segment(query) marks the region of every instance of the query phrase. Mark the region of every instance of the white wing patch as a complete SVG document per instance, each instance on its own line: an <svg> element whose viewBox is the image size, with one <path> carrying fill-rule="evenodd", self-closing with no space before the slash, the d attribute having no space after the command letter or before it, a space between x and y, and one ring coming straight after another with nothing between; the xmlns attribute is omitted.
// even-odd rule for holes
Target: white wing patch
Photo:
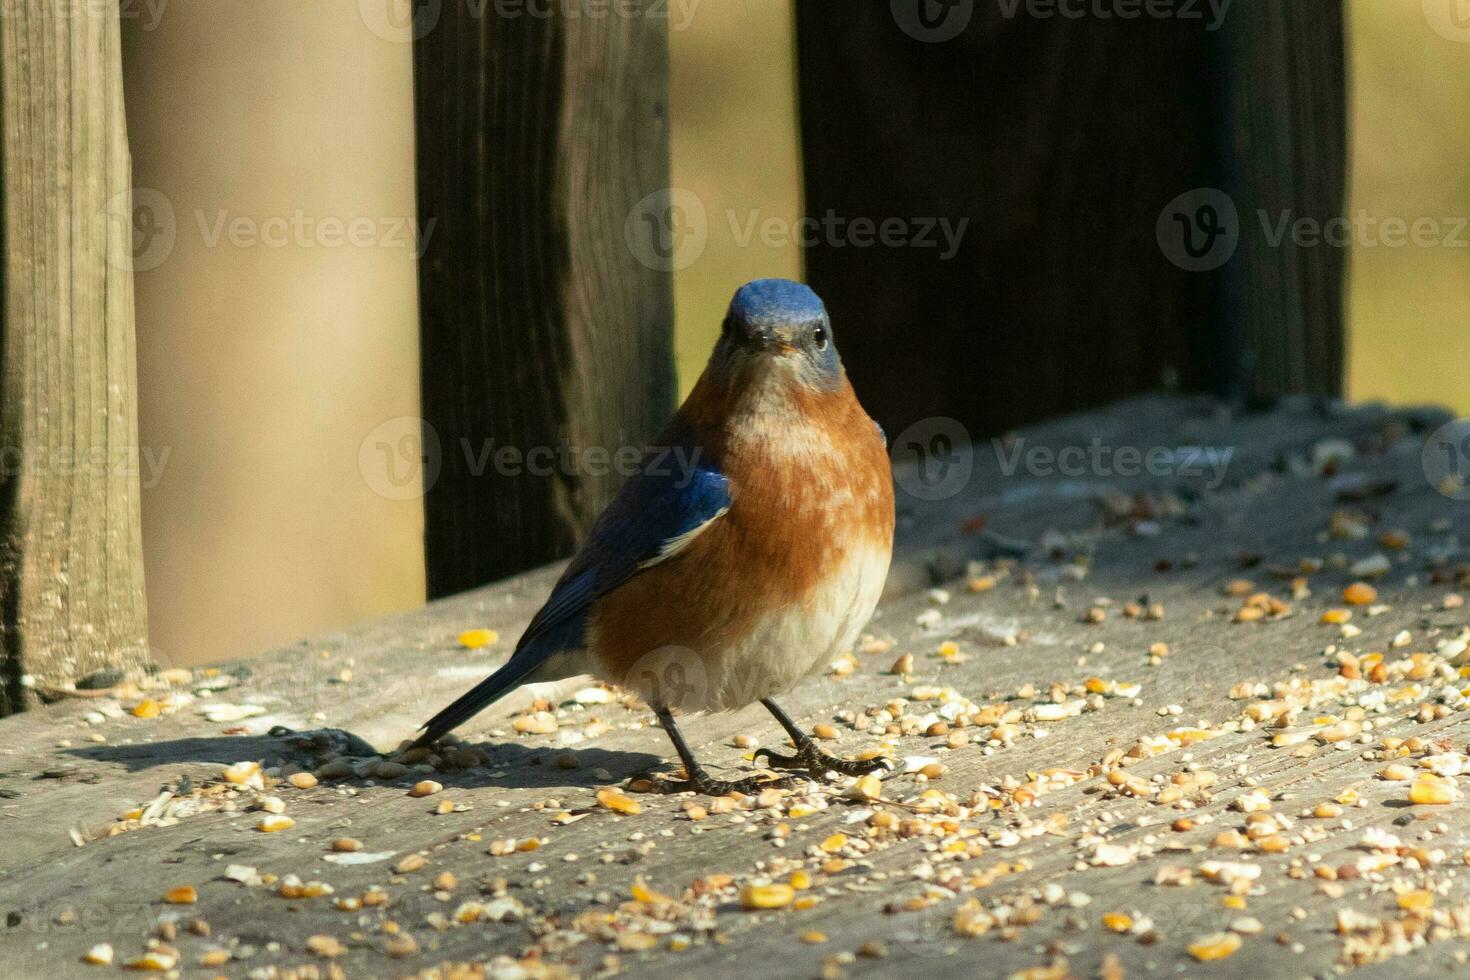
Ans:
<svg viewBox="0 0 1470 980"><path fill-rule="evenodd" d="M679 535L674 536L663 543L658 552L654 556L639 563L639 569L645 569L661 563L679 552L710 526L715 521L727 513L729 508L725 506L704 522Z"/></svg>

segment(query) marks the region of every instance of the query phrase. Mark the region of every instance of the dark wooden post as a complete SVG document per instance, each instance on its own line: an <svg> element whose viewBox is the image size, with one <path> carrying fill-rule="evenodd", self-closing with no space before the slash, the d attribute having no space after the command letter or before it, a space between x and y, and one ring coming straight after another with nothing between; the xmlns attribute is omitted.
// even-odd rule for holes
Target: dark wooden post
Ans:
<svg viewBox="0 0 1470 980"><path fill-rule="evenodd" d="M1283 393L1341 394L1344 363L1344 289L1347 247L1327 241L1320 228L1344 213L1347 175L1345 28L1340 0L1257 0L1232 6L1221 32L1219 151L1222 186L1242 207L1239 251L1221 271L1225 278L1217 328L1234 337L1241 357L1230 392L1262 400ZM1303 227L1307 233L1299 238L1292 228Z"/></svg>
<svg viewBox="0 0 1470 980"><path fill-rule="evenodd" d="M953 415L976 436L1172 384L1238 398L1300 391L1334 393L1341 385L1343 249L1268 243L1262 234L1261 213L1322 220L1341 213L1345 174L1343 37L1340 0L1253 0L1219 9L1214 3L1115 6L1134 16L1098 16L1113 5L1071 4L1069 17L1055 1L916 0L860 4L799 0L796 8L806 209L812 219L900 219L908 230L904 244L863 247L823 233L806 253L808 277L834 311L846 363L865 401L892 434L919 418ZM1183 253L1178 236L1223 194L1229 228L1201 259ZM936 220L965 228L949 259L939 234L915 241Z"/></svg>
<svg viewBox="0 0 1470 980"><path fill-rule="evenodd" d="M0 65L3 69L0 127L3 144L3 321L0 336L0 624L3 640L0 715L23 709L30 699L31 682L61 684L100 669L136 670L147 662L140 526L132 276L130 170L123 105L117 1L77 5L66 13L38 4L11 4L0 21Z"/></svg>
<svg viewBox="0 0 1470 980"><path fill-rule="evenodd" d="M617 449L641 446L666 422L676 395L672 348L672 280L657 248L669 177L667 26L658 3L612 4L603 16L531 15L528 7L426 2L416 4L414 57L419 213L428 244L420 265L423 407L429 453L438 447L438 472L425 498L428 589L432 597L459 591L568 554L626 475Z"/></svg>

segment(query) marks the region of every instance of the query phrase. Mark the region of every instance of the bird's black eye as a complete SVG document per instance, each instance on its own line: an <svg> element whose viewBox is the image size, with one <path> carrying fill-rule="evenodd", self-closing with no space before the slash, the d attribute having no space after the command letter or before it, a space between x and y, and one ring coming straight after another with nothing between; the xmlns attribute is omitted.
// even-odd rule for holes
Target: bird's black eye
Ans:
<svg viewBox="0 0 1470 980"><path fill-rule="evenodd" d="M815 345L818 350L825 350L828 343L828 336L826 331L823 327L818 327L814 330L813 337Z"/></svg>
<svg viewBox="0 0 1470 980"><path fill-rule="evenodd" d="M733 318L727 315L722 324L721 336L728 336L732 330L733 324Z"/></svg>

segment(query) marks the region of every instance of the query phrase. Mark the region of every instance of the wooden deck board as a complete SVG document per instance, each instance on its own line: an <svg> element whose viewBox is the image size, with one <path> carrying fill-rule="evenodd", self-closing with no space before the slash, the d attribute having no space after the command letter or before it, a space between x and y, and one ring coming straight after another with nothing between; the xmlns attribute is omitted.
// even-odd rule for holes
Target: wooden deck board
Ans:
<svg viewBox="0 0 1470 980"><path fill-rule="evenodd" d="M1086 772L1113 749L1204 722L1216 737L1128 765L1127 773L1166 781L1189 765L1219 777L1193 810L1121 795L1099 774L1042 793L1033 806L975 810L957 823L990 843L978 857L930 863L938 837L885 840L836 873L815 872L812 909L747 913L730 894L653 909L673 923L647 950L569 931L601 909L630 937L647 931L651 919L625 907L635 878L677 899L699 878L728 873L738 885L770 875L782 858L816 869L827 856L813 849L836 832L864 840L863 807L826 790L826 808L804 817L745 810L686 820L688 797L633 794L643 812L623 817L595 805L595 791L665 763L670 749L645 714L616 703L568 709L558 736L514 735L506 714L526 707L529 695L466 726L466 742L490 749L487 765L433 775L445 790L422 800L405 793L415 779L326 781L312 789L276 788L296 826L275 835L254 831L260 812L206 812L104 838L106 825L184 778L205 787L225 764L254 760L295 770L319 761L268 729L342 729L386 750L498 659L454 643L463 628L495 627L501 656L548 590L554 568L247 662L236 685L210 699L267 707L232 736L189 704L157 719L82 720L97 704L77 698L0 723L0 815L11 845L0 852L0 966L9 974L97 975L80 957L103 940L128 961L165 918L207 920L211 936L178 933L184 975L281 976L307 965L325 974L329 962L305 951L308 936L333 935L347 950L335 963L350 977L394 976L539 951L541 964L588 976L618 965L645 975L1004 975L1065 957L1071 976L1096 976L1110 953L1131 976L1316 976L1331 972L1346 953L1334 924L1338 908L1397 918L1394 888L1436 887L1440 917L1463 905L1470 826L1463 806L1407 806L1407 784L1375 779L1385 761L1361 757L1386 735L1437 740L1463 754L1470 734L1463 708L1424 724L1412 716L1439 688L1387 707L1361 745L1271 748L1268 729L1228 730L1249 702L1228 696L1239 681L1329 680L1337 672L1326 646L1402 658L1465 630L1466 609L1443 606L1455 584L1431 581L1430 557L1456 563L1458 542L1470 539L1470 506L1437 493L1422 473L1419 432L1444 420L1436 411L1322 410L1305 403L1238 419L1196 400L1142 399L1028 430L1028 445L1217 446L1236 450L1217 490L1197 478L1003 476L993 445L975 446L973 475L960 495L927 503L902 492L899 564L871 633L894 640L890 652L858 655L856 672L809 681L783 702L802 724L834 723L833 751L854 753L877 742L840 718L938 684L981 704L1035 708L1053 684L1079 685L1089 677L1139 683L1141 692L1054 722L1027 722L1012 744L944 749L945 736L893 737L899 756L938 756L948 771L930 785L964 804L983 786L1005 794L1050 767ZM1351 576L1328 563L1299 600L1268 570L1306 557L1369 556L1391 527L1412 533L1379 586L1382 613L1354 612L1355 638L1318 621ZM1444 855L1431 869L1396 866L1342 883L1340 899L1321 894L1312 868L1358 862L1368 826ZM339 898L384 886L390 907L340 912L329 898L291 900L220 877L231 863L331 883ZM743 732L775 745L777 728L759 707L686 723L695 750L721 771L746 767L729 738ZM1284 854L1214 847L1215 834L1246 822L1230 802L1258 788L1290 822ZM1332 477L1293 474L1285 458L1342 437L1361 449L1341 472L1395 488L1363 503L1338 503ZM1159 865L1198 866L1211 859L1259 864L1263 870L1242 911L1223 907L1224 886L1199 880L1185 889L1152 884ZM1182 509L1159 516L1157 535L1103 524L1095 496L1103 489L1172 491ZM971 594L957 571L994 551L993 539L963 529L983 515L987 530L1034 547L994 589ZM967 939L954 931L954 909L973 899L989 910L1041 900L1036 922ZM1433 943L1359 972L1437 975L1463 958L1470 945L1440 934ZM1243 599L1222 596L1222 584L1238 577L1291 602L1292 616L1253 624L1229 621ZM526 910L522 921L433 926L431 918L504 891ZM1228 960L1198 964L1185 947L1247 914L1263 924ZM392 859L347 867L323 861L330 840L348 835ZM1333 509L1361 510L1374 519L1366 539L1328 538ZM1298 812L1354 787L1364 801L1333 820L1299 819ZM1100 923L1108 911L1152 920L1152 936L1114 934ZM1099 842L1138 850L1123 866L1090 867ZM486 853L494 839L543 838L539 850L498 857ZM388 920L417 941L414 955L386 957ZM883 797L902 802L924 789L912 776L888 777ZM1142 599L1165 607L1161 620L1124 617L1121 604ZM163 905L162 895L179 884L198 888L196 906ZM1067 535L1063 561L1035 546L1048 529ZM598 737L560 745L595 716L612 726ZM428 884L445 869L459 878L449 900L437 898ZM426 868L395 876L390 868L407 853L425 852ZM208 949L230 950L235 958L208 972L196 965ZM968 659L949 665L933 653L952 639ZM910 678L887 673L902 651L916 657ZM1099 596L1112 600L1103 623L1082 621ZM870 941L883 946L884 957L841 961ZM1014 870L980 887L973 877L1004 863ZM593 810L566 827L551 821L559 810ZM431 814L441 798L469 806L466 812ZM1052 885L1083 905L1046 904ZM942 606L925 589L936 582L953 593ZM1199 826L1179 834L1169 824L1188 814ZM1147 651L1158 642L1171 651L1152 667ZM1087 576L1075 578L1073 556L1086 552ZM69 827L99 837L78 848Z"/></svg>

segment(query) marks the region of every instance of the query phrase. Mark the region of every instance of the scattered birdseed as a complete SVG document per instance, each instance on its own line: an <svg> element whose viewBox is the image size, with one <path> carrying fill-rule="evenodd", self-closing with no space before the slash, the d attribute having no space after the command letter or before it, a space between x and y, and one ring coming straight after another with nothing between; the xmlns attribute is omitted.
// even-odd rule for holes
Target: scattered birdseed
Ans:
<svg viewBox="0 0 1470 980"><path fill-rule="evenodd" d="M748 910L778 909L791 904L795 898L795 891L791 885L782 883L748 884L742 890L740 895L742 907Z"/></svg>
<svg viewBox="0 0 1470 980"><path fill-rule="evenodd" d="M328 935L318 934L310 937L306 940L305 947L307 951L317 956L325 958L335 958L343 955L346 951L345 947L335 938Z"/></svg>
<svg viewBox="0 0 1470 980"><path fill-rule="evenodd" d="M458 635L457 641L459 645L467 649L477 649L495 645L499 640L498 634L495 630L484 628L477 628L464 631Z"/></svg>
<svg viewBox="0 0 1470 980"><path fill-rule="evenodd" d="M153 949L148 950L126 964L129 969L141 971L160 972L172 971L177 965L179 958L177 951L171 947L159 946Z"/></svg>
<svg viewBox="0 0 1470 980"><path fill-rule="evenodd" d="M596 795L596 799L599 805L618 813L626 815L632 815L640 813L642 808L638 802L626 796L622 791L612 788L599 789Z"/></svg>
<svg viewBox="0 0 1470 980"><path fill-rule="evenodd" d="M1237 952L1241 945L1241 937L1233 931L1224 933L1215 933L1200 937L1189 944L1188 953L1197 960L1203 962L1225 959Z"/></svg>
<svg viewBox="0 0 1470 980"><path fill-rule="evenodd" d="M385 951L388 956L395 958L404 958L418 953L418 943L411 935L403 933L390 937L385 945Z"/></svg>
<svg viewBox="0 0 1470 980"><path fill-rule="evenodd" d="M1455 802L1461 795L1458 789L1452 781L1429 774L1425 774L1411 784L1409 791L1409 801L1414 804L1441 805Z"/></svg>
<svg viewBox="0 0 1470 980"><path fill-rule="evenodd" d="M169 904L193 904L197 902L198 896L196 888L190 884L170 889L164 896L164 901Z"/></svg>
<svg viewBox="0 0 1470 980"><path fill-rule="evenodd" d="M423 869L428 863L428 859L423 855L416 853L411 853L404 856L394 867L395 873L402 874L411 873Z"/></svg>

